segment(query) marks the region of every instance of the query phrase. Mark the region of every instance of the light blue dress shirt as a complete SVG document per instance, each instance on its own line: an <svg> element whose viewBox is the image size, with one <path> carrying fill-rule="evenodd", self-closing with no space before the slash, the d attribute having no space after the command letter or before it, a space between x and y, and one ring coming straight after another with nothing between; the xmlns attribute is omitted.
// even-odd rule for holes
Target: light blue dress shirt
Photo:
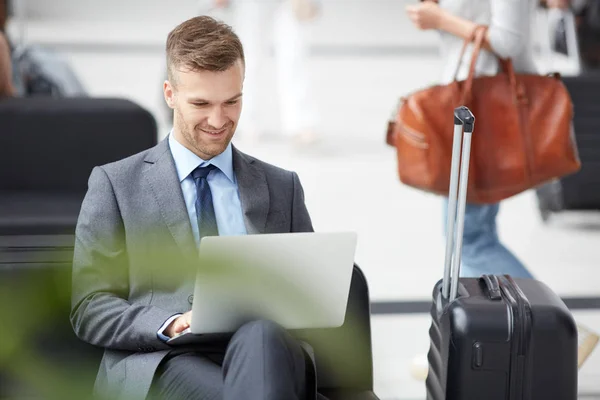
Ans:
<svg viewBox="0 0 600 400"><path fill-rule="evenodd" d="M181 186L195 241L199 246L199 230L195 205L197 197L196 187L191 174L193 170L199 166L213 165L217 168L210 172L207 179L211 191L219 236L248 234L245 226L237 182L233 169L232 145L230 143L224 152L208 161L203 160L176 140L171 132L168 138L169 145L175 164ZM180 314L176 314L171 317L161 326L157 332L158 337L165 342L170 338L162 333Z"/></svg>
<svg viewBox="0 0 600 400"><path fill-rule="evenodd" d="M233 159L231 142L227 147L224 152L208 161L203 160L176 140L172 132L168 139L170 148L175 164L196 243L199 245L199 228L197 222L195 203L197 199L196 187L191 174L193 170L199 166L213 165L217 168L210 172L207 179L211 192L219 236L242 235L247 233L244 221L237 181L233 168Z"/></svg>

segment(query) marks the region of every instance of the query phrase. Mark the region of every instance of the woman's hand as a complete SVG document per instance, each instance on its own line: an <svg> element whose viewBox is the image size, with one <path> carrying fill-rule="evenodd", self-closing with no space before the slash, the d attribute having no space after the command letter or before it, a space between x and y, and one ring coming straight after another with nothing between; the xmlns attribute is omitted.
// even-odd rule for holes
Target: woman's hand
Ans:
<svg viewBox="0 0 600 400"><path fill-rule="evenodd" d="M218 8L227 8L229 5L229 0L214 0L214 6Z"/></svg>
<svg viewBox="0 0 600 400"><path fill-rule="evenodd" d="M548 8L568 9L570 5L570 0L545 0L545 2Z"/></svg>
<svg viewBox="0 0 600 400"><path fill-rule="evenodd" d="M414 5L410 5L406 7L407 14L413 23L417 28L422 30L439 29L440 21L442 17L443 11L435 1L425 1Z"/></svg>

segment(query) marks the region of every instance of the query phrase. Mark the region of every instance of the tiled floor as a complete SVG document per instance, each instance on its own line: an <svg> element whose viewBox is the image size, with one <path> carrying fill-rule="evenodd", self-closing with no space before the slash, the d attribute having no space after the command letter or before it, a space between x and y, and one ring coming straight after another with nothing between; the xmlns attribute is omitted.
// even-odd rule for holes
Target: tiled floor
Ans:
<svg viewBox="0 0 600 400"><path fill-rule="evenodd" d="M317 231L352 230L360 234L356 258L368 277L372 300L427 300L432 286L442 274L443 254L441 199L403 186L397 180L394 150L384 145L386 120L398 96L434 81L439 67L435 54L435 36L415 32L407 23L403 10L406 1L378 0L324 0L323 19L315 24L314 48L318 49L310 63L317 89L314 99L322 113L322 143L313 149L297 149L277 138L270 137L261 142L235 141L240 149L265 160L298 172L304 186L307 204ZM194 1L181 1L181 7L161 19L146 9L135 24L124 23L136 7L122 8L112 19L106 9L117 6L118 2L104 2L97 17L91 4L72 10L67 0L56 0L51 10L38 0L38 22L31 24L28 34L30 40L56 46L72 64L93 96L123 96L135 100L156 114L163 137L167 130L161 102L161 82L163 78L162 35L185 15L184 8L194 11ZM500 236L534 274L563 296L599 296L600 262L600 213L567 213L555 216L549 224L543 224L539 218L533 193L527 192L503 203L499 221ZM427 351L429 319L426 314L376 316L372 318L376 392L384 399L424 399L424 385L411 378L409 370L411 357ZM580 372L580 392L600 396L600 353L598 349ZM265 115L272 132L277 130L277 104L266 85L265 90ZM600 332L600 310L574 312L578 321ZM75 17L88 11L83 21ZM68 20L56 22L60 15ZM339 52L330 51L335 45Z"/></svg>

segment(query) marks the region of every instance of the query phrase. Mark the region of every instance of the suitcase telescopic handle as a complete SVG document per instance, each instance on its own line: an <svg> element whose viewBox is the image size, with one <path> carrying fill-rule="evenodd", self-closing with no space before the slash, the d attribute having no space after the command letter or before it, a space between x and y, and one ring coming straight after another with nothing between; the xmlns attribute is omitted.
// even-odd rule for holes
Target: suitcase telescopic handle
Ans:
<svg viewBox="0 0 600 400"><path fill-rule="evenodd" d="M457 297L459 277L462 248L468 179L472 133L474 129L475 118L471 111L465 106L459 106L454 111L454 131L448 203L445 262L442 292L443 297L452 301ZM462 160L461 157L461 138L462 140Z"/></svg>
<svg viewBox="0 0 600 400"><path fill-rule="evenodd" d="M465 106L460 106L455 109L454 114L454 124L463 126L464 131L467 132L472 133L474 128L475 117L469 109Z"/></svg>

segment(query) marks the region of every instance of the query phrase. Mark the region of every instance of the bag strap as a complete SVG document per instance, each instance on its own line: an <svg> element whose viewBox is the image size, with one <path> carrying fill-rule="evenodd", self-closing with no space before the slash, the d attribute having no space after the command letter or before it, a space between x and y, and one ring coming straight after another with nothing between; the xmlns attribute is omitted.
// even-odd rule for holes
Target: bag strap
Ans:
<svg viewBox="0 0 600 400"><path fill-rule="evenodd" d="M487 26L480 25L475 28L473 42L474 48L469 69L468 76L465 83L461 97L461 104L468 104L471 99L471 93L473 81L475 78L475 70L477 61L487 34L488 28ZM525 94L523 86L518 83L511 58L502 58L494 53L498 61L500 69L503 72L507 75L512 92L515 98L520 101L526 101Z"/></svg>
<svg viewBox="0 0 600 400"><path fill-rule="evenodd" d="M481 27L482 26L476 26L474 30L472 31L470 36L466 39L464 40L463 44L458 60L455 71L453 75L453 81L457 81L458 72L462 63L467 46L472 43L475 39L477 32Z"/></svg>
<svg viewBox="0 0 600 400"><path fill-rule="evenodd" d="M474 47L470 64L468 76L464 86L460 104L466 104L470 101L472 84L474 79L475 75L476 64L487 33L487 26L477 26L474 32L474 36L473 45Z"/></svg>

